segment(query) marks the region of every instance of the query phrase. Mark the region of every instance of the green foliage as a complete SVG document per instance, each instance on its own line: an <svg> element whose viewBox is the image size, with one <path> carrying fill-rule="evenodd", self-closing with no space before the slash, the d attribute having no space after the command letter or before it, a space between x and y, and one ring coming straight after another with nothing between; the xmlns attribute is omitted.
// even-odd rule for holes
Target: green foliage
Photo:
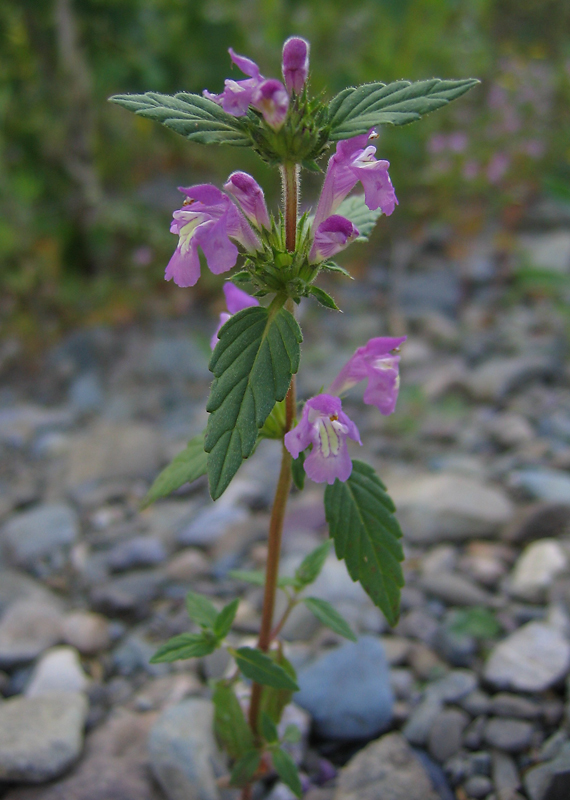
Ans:
<svg viewBox="0 0 570 800"><path fill-rule="evenodd" d="M230 782L232 786L241 787L245 786L251 781L257 770L260 764L261 758L261 753L256 750L251 750L239 759L235 764L231 773Z"/></svg>
<svg viewBox="0 0 570 800"><path fill-rule="evenodd" d="M172 662L178 660L184 660L208 655L215 651L219 645L217 638L209 631L203 631L202 633L190 634L181 634L170 639L167 643L160 647L150 660L150 663Z"/></svg>
<svg viewBox="0 0 570 800"><path fill-rule="evenodd" d="M300 590L314 582L320 573L323 567L330 550L330 541L327 540L312 551L305 557L295 572L294 578L295 580L295 587Z"/></svg>
<svg viewBox="0 0 570 800"><path fill-rule="evenodd" d="M349 219L359 229L359 235L355 241L367 241L373 230L377 221L382 214L381 209L372 210L367 207L363 195L354 195L345 199L340 205L336 213ZM346 271L339 267L333 268L327 264L327 270L344 272L349 278L350 276Z"/></svg>
<svg viewBox="0 0 570 800"><path fill-rule="evenodd" d="M463 609L455 609L448 617L446 624L449 630L456 635L469 636L479 639L492 639L499 635L501 628L493 611L484 607L473 606L475 607Z"/></svg>
<svg viewBox="0 0 570 800"><path fill-rule="evenodd" d="M297 768L291 756L284 750L278 747L272 748L272 757L274 768L284 784L288 786L297 797L301 798L303 793L301 784Z"/></svg>
<svg viewBox="0 0 570 800"><path fill-rule="evenodd" d="M214 731L232 759L240 759L254 748L252 733L240 704L232 688L223 681L217 681L212 697L214 707Z"/></svg>
<svg viewBox="0 0 570 800"><path fill-rule="evenodd" d="M233 570L229 572L229 576L237 580L239 580L259 586L264 586L265 582L265 575L263 571ZM295 579L287 576L283 576L278 579L277 584L279 588L283 588L296 585Z"/></svg>
<svg viewBox="0 0 570 800"><path fill-rule="evenodd" d="M260 721L259 725L261 734L266 742L270 744L274 743L278 741L278 731L275 723L266 712L262 711L260 715Z"/></svg>
<svg viewBox="0 0 570 800"><path fill-rule="evenodd" d="M327 308L333 310L338 311L340 310L335 301L334 298L321 288L312 284L309 288L310 295L314 297L320 304Z"/></svg>
<svg viewBox="0 0 570 800"><path fill-rule="evenodd" d="M366 133L372 128L382 124L403 125L414 121L454 100L479 83L477 79L455 80L443 80L435 79L414 82L398 81L387 85L377 82L343 90L329 103L329 123L331 127L331 140L336 141Z"/></svg>
<svg viewBox="0 0 570 800"><path fill-rule="evenodd" d="M292 375L298 369L302 336L300 329L293 316L283 308L272 312L262 307L252 307L235 314L221 329L218 343L211 358L210 369L215 376L207 406L210 415L206 432L205 449L209 453L208 468L211 495L215 500L224 492L244 459L250 456L256 444L258 430L262 427L277 401L283 400L289 387Z"/></svg>
<svg viewBox="0 0 570 800"><path fill-rule="evenodd" d="M260 713L265 712L276 725L280 722L283 711L290 701L293 695L293 689L279 689L265 685L262 689L260 708ZM291 679L294 683L296 680L296 674L292 665L280 650L276 652L272 651L270 657Z"/></svg>
<svg viewBox="0 0 570 800"><path fill-rule="evenodd" d="M151 92L140 94L113 95L109 100L139 115L159 122L192 141L204 144L225 144L239 146L247 146L253 144L237 118L225 113L221 107L212 101L199 95L183 92L172 96Z"/></svg>
<svg viewBox="0 0 570 800"><path fill-rule="evenodd" d="M203 627L208 628L213 628L218 617L218 611L208 598L197 593L192 592L188 592L185 600L187 613L191 620Z"/></svg>
<svg viewBox="0 0 570 800"><path fill-rule="evenodd" d="M237 665L244 676L262 685L271 687L275 689L282 689L292 691L298 691L298 687L294 679L280 666L273 661L269 656L257 649L248 647L242 647L233 652Z"/></svg>
<svg viewBox="0 0 570 800"><path fill-rule="evenodd" d="M403 575L400 563L404 557L400 539L402 535L399 525L394 515L395 508L384 487L372 468L365 463L355 460L350 478L344 483L337 480L325 489L325 511L330 533L334 540L337 557L344 559L351 578L360 582L373 601L382 611L391 625L396 625L399 613L400 589L403 585Z"/></svg>
<svg viewBox="0 0 570 800"><path fill-rule="evenodd" d="M229 633L237 611L240 599L236 598L228 604L220 611L215 620L213 627L214 633L219 640L223 640Z"/></svg>
<svg viewBox="0 0 570 800"><path fill-rule="evenodd" d="M352 641L357 641L357 638L346 621L334 608L331 604L324 600L312 597L307 597L302 599L305 605L319 620L323 624L341 636Z"/></svg>
<svg viewBox="0 0 570 800"><path fill-rule="evenodd" d="M291 468L292 470L292 479L295 487L301 491L304 489L305 480L306 474L304 468L305 452L301 451L296 459L293 459Z"/></svg>
<svg viewBox="0 0 570 800"><path fill-rule="evenodd" d="M294 724L290 724L286 726L282 739L284 743L285 742L294 744L299 742L301 739L301 733L298 727Z"/></svg>
<svg viewBox="0 0 570 800"><path fill-rule="evenodd" d="M184 450L176 456L173 460L157 477L150 488L143 502L144 509L160 498L165 497L185 484L193 481L206 474L207 470L207 455L204 449L204 433L192 438Z"/></svg>

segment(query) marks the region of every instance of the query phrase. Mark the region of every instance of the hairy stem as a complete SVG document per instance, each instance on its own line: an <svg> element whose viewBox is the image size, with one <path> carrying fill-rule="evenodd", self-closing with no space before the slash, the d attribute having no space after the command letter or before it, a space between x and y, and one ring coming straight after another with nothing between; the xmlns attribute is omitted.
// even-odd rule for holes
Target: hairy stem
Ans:
<svg viewBox="0 0 570 800"><path fill-rule="evenodd" d="M299 166L296 164L284 164L281 168L285 220L286 248L288 252L293 252L296 247L297 219L298 213L299 183Z"/></svg>

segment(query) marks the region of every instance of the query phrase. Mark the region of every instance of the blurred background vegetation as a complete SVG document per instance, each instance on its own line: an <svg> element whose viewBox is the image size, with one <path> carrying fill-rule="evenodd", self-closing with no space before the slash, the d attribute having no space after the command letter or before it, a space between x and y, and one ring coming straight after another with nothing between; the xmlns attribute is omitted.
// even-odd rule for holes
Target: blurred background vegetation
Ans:
<svg viewBox="0 0 570 800"><path fill-rule="evenodd" d="M203 148L107 102L108 95L124 92L220 91L230 67L228 46L256 60L267 76L279 76L281 44L292 33L311 40L312 89L331 96L345 86L372 80L479 77L483 84L452 106L408 127L382 131L378 155L391 161L391 173L400 201L399 209L377 237L393 237L434 222L477 230L494 218L514 226L538 194L546 191L570 195L570 2L562 0L284 0L3 0L0 7L0 308L3 328L27 341L50 341L76 322L127 322L152 308L179 314L187 310L188 295L162 282L163 270L176 242L168 231L171 212L180 203L175 186L205 181L222 182L232 169L246 169L267 186L270 201L278 201L278 178L248 152L226 148ZM316 196L318 180L308 180L303 197L308 203ZM208 279L198 289L208 292Z"/></svg>

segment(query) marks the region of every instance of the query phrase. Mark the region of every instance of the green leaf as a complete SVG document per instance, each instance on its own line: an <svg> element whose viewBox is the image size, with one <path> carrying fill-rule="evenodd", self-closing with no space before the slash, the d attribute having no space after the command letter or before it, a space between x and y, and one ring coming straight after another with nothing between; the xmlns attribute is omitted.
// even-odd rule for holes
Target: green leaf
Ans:
<svg viewBox="0 0 570 800"><path fill-rule="evenodd" d="M183 92L172 95L168 95L152 92L141 94L125 94L112 96L109 100L139 115L159 122L192 141L204 144L225 144L237 146L251 146L251 141L240 122L234 117L224 112L222 108L212 101L202 96Z"/></svg>
<svg viewBox="0 0 570 800"><path fill-rule="evenodd" d="M230 778L230 785L238 787L242 787L250 783L258 768L261 760L261 754L256 750L251 750L239 759L235 764L232 770Z"/></svg>
<svg viewBox="0 0 570 800"><path fill-rule="evenodd" d="M330 140L335 141L366 133L372 128L382 124L402 125L412 122L457 98L479 83L477 79L454 80L443 80L433 79L413 82L399 81L387 85L377 82L343 90L329 103L329 123L331 127Z"/></svg>
<svg viewBox="0 0 570 800"><path fill-rule="evenodd" d="M372 468L365 463L355 460L351 475L345 483L337 481L325 489L325 511L330 533L334 540L337 556L344 559L351 578L360 582L373 601L382 611L391 625L395 625L399 615L400 590L404 582L400 563L403 559L403 550L400 542L401 530L394 514L395 508L384 487Z"/></svg>
<svg viewBox="0 0 570 800"><path fill-rule="evenodd" d="M260 715L260 731L265 741L270 744L274 743L278 741L278 733L276 725L274 722L266 712L262 711Z"/></svg>
<svg viewBox="0 0 570 800"><path fill-rule="evenodd" d="M188 615L191 620L204 627L213 628L218 617L218 611L208 598L202 595L193 592L189 592L186 596L186 607Z"/></svg>
<svg viewBox="0 0 570 800"><path fill-rule="evenodd" d="M336 213L349 219L359 230L359 235L355 241L367 241L375 226L378 219L383 213L380 209L374 210L370 210L366 205L363 195L354 195L345 199L339 207Z"/></svg>
<svg viewBox="0 0 570 800"><path fill-rule="evenodd" d="M296 724L290 724L286 726L282 739L285 742L293 744L298 743L301 739L301 733Z"/></svg>
<svg viewBox="0 0 570 800"><path fill-rule="evenodd" d="M454 609L448 616L445 625L452 633L461 636L468 636L479 639L492 639L499 635L501 631L501 626L497 620L494 612L484 607L475 606L467 609Z"/></svg>
<svg viewBox="0 0 570 800"><path fill-rule="evenodd" d="M313 583L319 575L330 552L330 541L326 540L305 557L295 572L295 579L297 587L300 589Z"/></svg>
<svg viewBox="0 0 570 800"><path fill-rule="evenodd" d="M265 573L261 571L233 570L228 573L231 578L232 578L259 586L264 586L265 582ZM287 586L295 586L296 582L295 579L287 576L279 577L277 583L279 588L283 588Z"/></svg>
<svg viewBox="0 0 570 800"><path fill-rule="evenodd" d="M356 642L357 638L346 621L334 608L331 604L324 600L312 597L307 597L302 599L306 606L319 620L324 625L343 637L352 641Z"/></svg>
<svg viewBox="0 0 570 800"><path fill-rule="evenodd" d="M235 653L236 662L243 675L258 683L278 689L285 689L298 692L299 688L296 683L287 673L282 667L273 662L271 658L259 650L248 647L241 647Z"/></svg>
<svg viewBox="0 0 570 800"><path fill-rule="evenodd" d="M159 648L150 660L150 663L155 663L170 662L208 655L215 651L218 646L217 640L210 634L206 632L191 634L182 634L172 638L165 644Z"/></svg>
<svg viewBox="0 0 570 800"><path fill-rule="evenodd" d="M292 461L292 478L294 484L301 492L304 488L306 474L304 468L305 452L301 451L298 457Z"/></svg>
<svg viewBox="0 0 570 800"><path fill-rule="evenodd" d="M208 473L212 498L217 499L225 490L241 464L254 450L258 433L277 402L283 400L289 387L292 375L298 370L302 337L300 329L292 314L283 308L272 312L262 307L250 307L234 315L222 328L210 362L210 369L215 376L207 406L210 415L206 432L205 449L210 454L208 460Z"/></svg>
<svg viewBox="0 0 570 800"><path fill-rule="evenodd" d="M303 793L301 783L296 765L291 757L287 752L277 746L272 751L273 766L284 784L286 784L297 797L301 798Z"/></svg>
<svg viewBox="0 0 570 800"><path fill-rule="evenodd" d="M263 686L260 704L260 713L264 711L277 726L280 722L283 711L290 702L293 695L293 691L289 689L276 689L269 686ZM290 677L294 681L296 681L296 674L292 665L280 651L272 651L270 656Z"/></svg>
<svg viewBox="0 0 570 800"><path fill-rule="evenodd" d="M237 598L228 604L218 613L213 626L214 633L219 640L223 640L229 633L237 611L239 603L239 599Z"/></svg>
<svg viewBox="0 0 570 800"><path fill-rule="evenodd" d="M252 733L240 704L232 688L220 680L216 685L212 698L214 706L214 731L223 744L231 758L239 759L254 748Z"/></svg>
<svg viewBox="0 0 570 800"><path fill-rule="evenodd" d="M312 284L309 288L310 294L322 305L327 308L338 311L340 310L335 301L328 293L321 288Z"/></svg>
<svg viewBox="0 0 570 800"><path fill-rule="evenodd" d="M354 280L351 274L344 268L335 262L333 261L326 261L321 265L321 269L331 272L343 275L344 277L348 277L349 279Z"/></svg>
<svg viewBox="0 0 570 800"><path fill-rule="evenodd" d="M157 477L150 488L141 507L145 508L158 499L168 495L185 484L189 483L206 474L207 470L207 455L204 449L204 434L200 434L188 442L187 448L177 455L173 460Z"/></svg>

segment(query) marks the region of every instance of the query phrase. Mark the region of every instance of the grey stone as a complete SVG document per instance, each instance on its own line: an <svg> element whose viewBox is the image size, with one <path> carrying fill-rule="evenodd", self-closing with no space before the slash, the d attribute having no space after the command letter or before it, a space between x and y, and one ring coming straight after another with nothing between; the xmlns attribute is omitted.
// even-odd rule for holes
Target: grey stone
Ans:
<svg viewBox="0 0 570 800"><path fill-rule="evenodd" d="M208 370L208 363L205 354L193 339L187 336L164 336L153 341L144 363L144 371L149 375L166 376L177 379L202 379L207 381L211 376Z"/></svg>
<svg viewBox="0 0 570 800"><path fill-rule="evenodd" d="M464 787L466 793L469 798L473 798L476 800L481 800L486 797L493 790L493 785L491 781L488 777L481 775L473 775L465 782Z"/></svg>
<svg viewBox="0 0 570 800"><path fill-rule="evenodd" d="M492 698L489 712L496 716L504 716L532 720L540 716L541 710L539 705L526 698L519 695L504 693L499 693Z"/></svg>
<svg viewBox="0 0 570 800"><path fill-rule="evenodd" d="M486 714L489 712L491 701L487 694L479 690L476 690L459 700L460 705L473 716L477 716Z"/></svg>
<svg viewBox="0 0 570 800"><path fill-rule="evenodd" d="M431 573L422 576L420 580L420 586L425 592L438 598L451 605L463 605L467 606L478 605L488 605L491 599L491 595L468 578L461 574L441 572L437 574Z"/></svg>
<svg viewBox="0 0 570 800"><path fill-rule="evenodd" d="M507 798L520 788L520 779L516 763L511 756L498 750L493 752L492 761L492 772L493 782L499 798L503 797Z"/></svg>
<svg viewBox="0 0 570 800"><path fill-rule="evenodd" d="M503 751L511 753L518 753L528 748L532 742L533 728L531 723L519 719L499 718L490 718L485 728L485 739L488 745Z"/></svg>
<svg viewBox="0 0 570 800"><path fill-rule="evenodd" d="M519 470L511 473L510 480L514 487L522 489L534 499L552 503L570 504L570 474L561 470L544 467L540 468Z"/></svg>
<svg viewBox="0 0 570 800"><path fill-rule="evenodd" d="M87 701L81 693L56 693L40 697L30 698L16 698L0 703L0 780L40 783L57 777L66 771L79 757L83 744L83 727L87 712Z"/></svg>
<svg viewBox="0 0 570 800"><path fill-rule="evenodd" d="M542 356L533 356L524 355L513 357L495 357L475 368L470 374L468 380L468 386L471 393L477 400L500 400L513 391L538 378L551 377L554 371L553 366Z"/></svg>
<svg viewBox="0 0 570 800"><path fill-rule="evenodd" d="M88 688L89 680L81 666L77 652L73 647L61 646L50 649L43 654L35 666L29 682L26 686L25 695L29 697L35 697L56 692L83 692Z"/></svg>
<svg viewBox="0 0 570 800"><path fill-rule="evenodd" d="M326 738L341 739L356 739L374 736L388 727L392 719L394 698L390 684L390 675L383 648L379 639L363 635L356 643L349 642L324 654L308 665L301 668L298 675L299 692L295 696L295 702L311 714L317 731Z"/></svg>
<svg viewBox="0 0 570 800"><path fill-rule="evenodd" d="M369 744L353 757L339 773L336 790L332 800L438 800L438 794L434 791L428 774L402 735L398 733L390 733Z"/></svg>
<svg viewBox="0 0 570 800"><path fill-rule="evenodd" d="M473 720L471 724L465 729L463 736L463 745L472 750L477 750L481 747L483 740L484 730L486 722L486 717L480 716Z"/></svg>
<svg viewBox="0 0 570 800"><path fill-rule="evenodd" d="M167 709L161 714L151 730L148 743L150 758L150 764L153 774L169 800L218 800L219 793L215 778L223 772L224 764L215 742L212 731L213 717L213 707L210 701L199 698L191 698Z"/></svg>
<svg viewBox="0 0 570 800"><path fill-rule="evenodd" d="M76 648L82 655L92 655L105 650L110 646L111 639L108 621L102 615L85 611L76 611L65 616L62 621L62 637L64 642Z"/></svg>
<svg viewBox="0 0 570 800"><path fill-rule="evenodd" d="M402 732L406 739L412 744L418 746L422 746L426 744L431 729L435 721L442 711L443 706L440 700L428 695L426 699L413 710Z"/></svg>
<svg viewBox="0 0 570 800"><path fill-rule="evenodd" d="M57 597L40 583L22 572L6 569L8 570L0 570L0 615L11 605L18 601L25 600L33 600L43 604L47 604L54 608L59 608L61 604Z"/></svg>
<svg viewBox="0 0 570 800"><path fill-rule="evenodd" d="M62 632L62 616L60 611L50 604L39 600L19 600L9 607L0 621L0 668L9 668L32 661L45 650L60 641Z"/></svg>
<svg viewBox="0 0 570 800"><path fill-rule="evenodd" d="M0 410L0 441L6 444L18 447L22 447L30 442L39 432L71 425L73 421L73 415L69 408L49 409L36 405L26 404Z"/></svg>
<svg viewBox="0 0 570 800"><path fill-rule="evenodd" d="M96 372L87 372L76 377L69 386L69 400L73 408L82 413L89 413L97 411L101 409L104 403L104 391L99 377Z"/></svg>
<svg viewBox="0 0 570 800"><path fill-rule="evenodd" d="M247 518L247 513L243 508L229 504L217 503L204 507L194 518L190 524L180 530L177 537L178 543L184 546L210 546L223 536L229 528L244 522Z"/></svg>
<svg viewBox="0 0 570 800"><path fill-rule="evenodd" d="M524 786L531 800L566 800L570 792L570 743L566 743L562 748L558 756L551 761L532 768L524 774Z"/></svg>
<svg viewBox="0 0 570 800"><path fill-rule="evenodd" d="M91 592L91 601L94 607L104 613L133 615L138 618L143 618L148 613L151 601L158 595L165 578L162 572L155 570L132 571L132 572L110 580L100 585L94 586Z"/></svg>
<svg viewBox="0 0 570 800"><path fill-rule="evenodd" d="M530 622L523 626L494 647L484 667L484 676L487 681L499 689L511 689L532 692L541 692L556 684L565 677L570 668L570 645L564 636L555 628L540 622Z"/></svg>
<svg viewBox="0 0 570 800"><path fill-rule="evenodd" d="M75 511L69 506L62 504L46 504L29 511L21 512L4 525L1 534L7 556L16 566L32 569L37 566L37 562L44 560L57 569L64 565L67 550L77 539L79 532L79 523Z"/></svg>
<svg viewBox="0 0 570 800"><path fill-rule="evenodd" d="M543 233L527 233L519 235L519 243L524 261L534 268L563 273L570 273L570 233L566 230L556 230Z"/></svg>
<svg viewBox="0 0 570 800"><path fill-rule="evenodd" d="M433 722L428 737L428 749L431 756L441 764L459 751L463 732L467 726L470 719L467 713L458 708L450 708L442 711Z"/></svg>
<svg viewBox="0 0 570 800"><path fill-rule="evenodd" d="M442 678L428 685L426 695L436 698L445 703L455 703L457 702L476 689L478 683L476 674L470 670L458 669L452 671Z"/></svg>
<svg viewBox="0 0 570 800"><path fill-rule="evenodd" d="M157 649L157 645L150 642L138 633L133 632L116 648L112 655L113 664L115 668L121 675L130 676L140 670L143 670L152 675L163 675L169 671L169 665L164 663L154 664L150 664L150 660Z"/></svg>
<svg viewBox="0 0 570 800"><path fill-rule="evenodd" d="M132 569L138 567L154 566L161 563L167 559L167 552L161 540L152 536L138 536L118 544L112 548L108 555L108 563L111 568L116 571L120 571Z"/></svg>
<svg viewBox="0 0 570 800"><path fill-rule="evenodd" d="M555 577L566 570L568 566L568 558L560 544L555 539L541 539L527 546L517 561L510 578L509 591L513 596L533 602L544 599L544 593L551 584Z"/></svg>

